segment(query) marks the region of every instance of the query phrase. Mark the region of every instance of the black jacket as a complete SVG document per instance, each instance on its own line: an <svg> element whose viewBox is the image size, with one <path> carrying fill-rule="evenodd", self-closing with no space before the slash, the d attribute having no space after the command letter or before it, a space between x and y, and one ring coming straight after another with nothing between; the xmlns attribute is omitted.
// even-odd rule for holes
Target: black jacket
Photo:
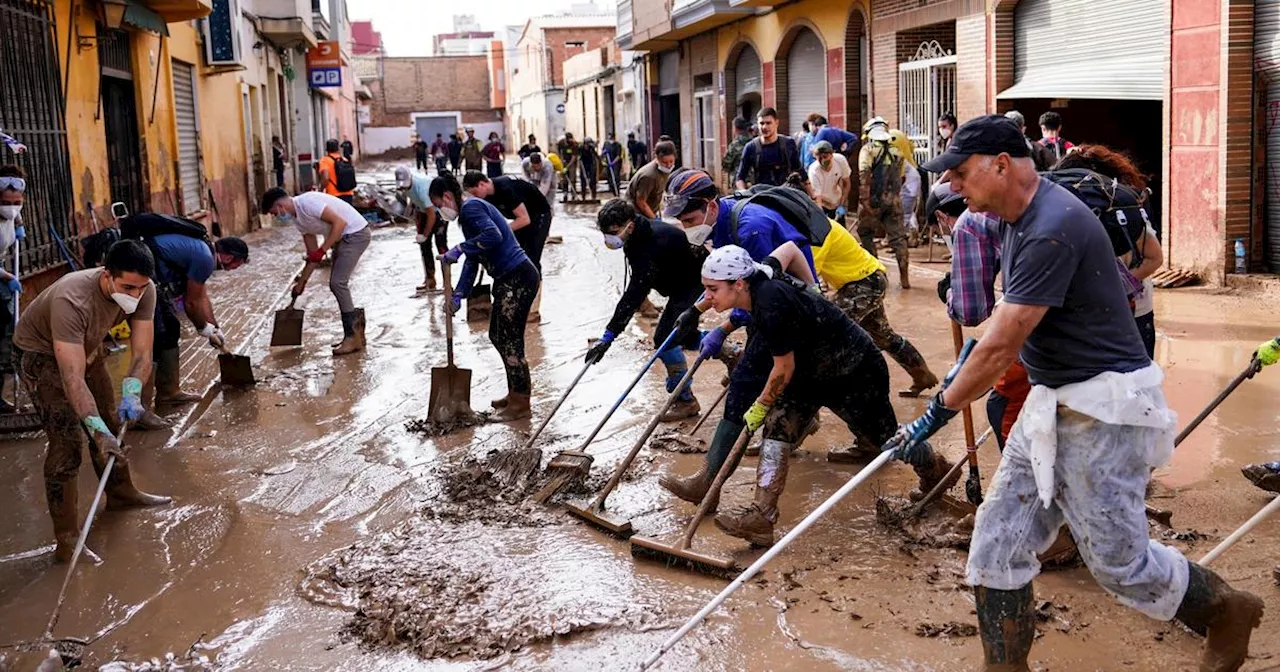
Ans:
<svg viewBox="0 0 1280 672"><path fill-rule="evenodd" d="M681 228L659 221L652 221L639 215L634 222L634 229L624 246L623 250L631 270L631 278L606 329L616 334L620 334L650 291L655 290L664 297L680 296L702 290L701 268L706 252L692 246Z"/></svg>

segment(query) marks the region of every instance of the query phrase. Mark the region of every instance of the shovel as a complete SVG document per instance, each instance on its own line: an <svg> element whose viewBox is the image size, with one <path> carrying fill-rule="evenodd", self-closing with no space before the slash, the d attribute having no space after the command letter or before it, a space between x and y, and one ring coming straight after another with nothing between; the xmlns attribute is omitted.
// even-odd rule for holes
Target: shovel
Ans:
<svg viewBox="0 0 1280 672"><path fill-rule="evenodd" d="M483 270L481 270L476 284L468 295L466 308L468 321L475 321L488 320L492 311L491 294L491 286L487 284L482 284L484 279Z"/></svg>
<svg viewBox="0 0 1280 672"><path fill-rule="evenodd" d="M221 384L225 386L248 386L256 383L249 357L232 353L223 345L219 346L220 353L218 357Z"/></svg>
<svg viewBox="0 0 1280 672"><path fill-rule="evenodd" d="M287 308L276 311L274 321L272 336L270 346L302 346L302 330L305 311L294 307L300 294L292 294L291 300ZM306 283L317 264L307 262L295 280L295 287L300 282Z"/></svg>
<svg viewBox="0 0 1280 672"><path fill-rule="evenodd" d="M431 383L428 414L428 420L437 423L448 423L459 415L468 416L475 415L470 406L471 370L455 367L454 360L452 314L447 314L445 318L447 353L447 366L433 368L431 372ZM446 302L451 301L452 291L450 264L442 262L441 267L444 286L444 295Z"/></svg>

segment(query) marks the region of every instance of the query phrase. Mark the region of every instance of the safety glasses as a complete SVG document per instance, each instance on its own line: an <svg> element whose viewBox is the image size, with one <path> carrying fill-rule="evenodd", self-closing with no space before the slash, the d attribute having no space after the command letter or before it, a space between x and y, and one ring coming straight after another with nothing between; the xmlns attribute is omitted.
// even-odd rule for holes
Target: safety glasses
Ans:
<svg viewBox="0 0 1280 672"><path fill-rule="evenodd" d="M0 177L0 190L14 190L20 192L25 192L26 184L25 180L23 178L7 176L5 177Z"/></svg>

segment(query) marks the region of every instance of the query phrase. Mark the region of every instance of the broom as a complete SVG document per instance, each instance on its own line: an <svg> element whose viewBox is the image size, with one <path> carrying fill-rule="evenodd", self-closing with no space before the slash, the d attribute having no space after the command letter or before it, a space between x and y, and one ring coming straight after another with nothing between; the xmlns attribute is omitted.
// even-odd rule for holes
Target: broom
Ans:
<svg viewBox="0 0 1280 672"><path fill-rule="evenodd" d="M541 462L542 454L540 449L533 448L533 445L584 375L590 366L589 362L580 371L560 397L551 411L521 448L502 452L489 462L489 467L495 478L507 488L517 484L523 486L536 470Z"/></svg>

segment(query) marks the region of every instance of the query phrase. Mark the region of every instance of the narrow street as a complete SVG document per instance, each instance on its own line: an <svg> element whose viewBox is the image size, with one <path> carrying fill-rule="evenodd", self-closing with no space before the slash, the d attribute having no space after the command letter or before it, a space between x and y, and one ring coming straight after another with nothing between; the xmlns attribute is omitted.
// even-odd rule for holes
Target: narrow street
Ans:
<svg viewBox="0 0 1280 672"><path fill-rule="evenodd" d="M131 434L134 471L141 486L175 497L169 508L103 513L88 541L104 564L81 563L56 635L95 638L84 658L90 670L113 660L139 662L194 647L219 669L469 670L476 669L629 670L720 589L725 582L631 558L626 543L606 537L551 506L480 497L466 462L521 443L580 369L587 338L598 335L622 289L623 255L603 248L590 207L559 208L552 230L565 241L546 250L541 324L528 329L534 384L534 419L507 425L483 425L433 439L408 431L405 423L425 416L432 367L445 363L441 296L412 297L423 273L410 227L379 228L353 280L353 292L369 318L369 350L334 360L327 349L341 334L335 303L319 273L298 305L306 310L305 347L269 349L271 314L280 307L303 248L290 228L253 233L250 265L215 275L210 288L232 345L252 357L259 382L252 390L219 390L213 351L197 336L184 339L185 386L207 394L205 403L171 416L185 431ZM970 591L963 583L964 551L912 542L875 519L876 496L902 496L915 482L908 468L893 462L790 548L663 660L667 670L972 670L982 660ZM1180 447L1171 465L1157 472L1152 504L1173 511L1173 531L1155 526L1152 533L1198 558L1269 499L1239 476L1240 465L1275 458L1277 373L1269 369L1245 384ZM1042 670L1188 670L1202 641L1175 624L1154 622L1118 605L1080 568L1044 574L1036 583L1041 635L1032 656ZM1262 295L1218 288L1157 293L1158 361L1167 373L1165 392L1184 425L1246 364L1255 344L1276 334L1275 320ZM51 565L52 543L42 486L43 437L0 442L0 490L7 493L0 526L0 645L38 638L57 594L64 568ZM637 319L601 364L590 370L538 442L545 458L578 445L650 351L651 320ZM648 448L608 504L642 534L671 539L694 511L656 486L661 473L692 471L701 457ZM821 431L805 443L791 475L778 526L787 530L860 468L826 463L825 451L849 443L849 431L825 411ZM920 267L912 290L889 289L889 317L939 371L953 361L949 328L933 289L936 272ZM653 370L590 448L596 459L589 487L598 488L663 400L662 374ZM1269 524L1225 555L1215 567L1226 579L1275 603L1270 569L1278 560ZM472 408L483 410L506 386L484 326L457 318L457 365L473 370ZM1255 634L1246 670L1275 669L1280 629L1273 611ZM393 620L374 605L417 605L423 632L370 635ZM694 546L750 561L755 555L705 522ZM750 498L756 460L748 458L724 491L729 504ZM722 366L712 363L699 374L694 388L706 407L718 392ZM952 458L962 454L961 424L955 421L934 440ZM0 648L0 669L31 670L38 656ZM918 415L925 401L893 398L900 420ZM991 442L980 452L984 486L999 458ZM81 469L81 502L92 497L93 472ZM908 386L905 373L891 365L894 389ZM936 512L924 524L946 528L951 519ZM986 429L985 414L975 405L978 430Z"/></svg>

